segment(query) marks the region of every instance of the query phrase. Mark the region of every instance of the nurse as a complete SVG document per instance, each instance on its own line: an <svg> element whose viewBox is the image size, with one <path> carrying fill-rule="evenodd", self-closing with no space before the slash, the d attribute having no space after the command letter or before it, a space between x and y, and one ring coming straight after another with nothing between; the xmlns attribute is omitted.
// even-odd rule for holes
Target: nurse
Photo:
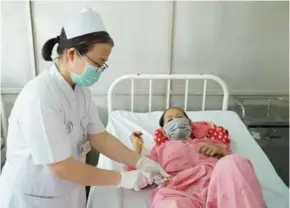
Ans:
<svg viewBox="0 0 290 208"><path fill-rule="evenodd" d="M60 35L47 41L43 46L42 55L46 61L52 61L51 56L54 45L58 43L57 52L59 56L53 64L50 70L41 74L26 85L19 95L15 103L10 116L7 143L7 159L0 180L0 208L84 208L86 204L85 186L116 186L128 189L138 190L151 183L153 174L160 174L167 178L168 174L157 163L130 150L112 135L107 132L99 118L97 109L91 99L90 89L86 88L97 82L100 76L108 67L106 63L115 43L105 29L99 14L90 9L85 9L71 18L63 27ZM85 157L91 147L115 161L136 167L137 171L125 172L119 172L101 169L85 164Z"/></svg>

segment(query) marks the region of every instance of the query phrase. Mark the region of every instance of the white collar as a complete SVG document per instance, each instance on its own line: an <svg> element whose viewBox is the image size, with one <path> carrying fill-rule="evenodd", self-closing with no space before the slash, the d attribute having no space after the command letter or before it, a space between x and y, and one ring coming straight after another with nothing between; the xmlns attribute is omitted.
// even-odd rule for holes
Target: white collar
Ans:
<svg viewBox="0 0 290 208"><path fill-rule="evenodd" d="M70 84L69 84L58 70L58 69L55 62L51 67L50 72L54 78L58 86L64 93L68 99L70 101L74 101L75 99L78 86L76 84L74 89L73 89Z"/></svg>

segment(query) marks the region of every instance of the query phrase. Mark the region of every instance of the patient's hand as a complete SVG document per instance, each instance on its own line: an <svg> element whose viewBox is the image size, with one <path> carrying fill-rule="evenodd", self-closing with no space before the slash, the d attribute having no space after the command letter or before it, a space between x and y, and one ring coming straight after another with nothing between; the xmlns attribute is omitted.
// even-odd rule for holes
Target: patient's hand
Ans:
<svg viewBox="0 0 290 208"><path fill-rule="evenodd" d="M130 137L131 141L132 142L134 151L140 154L142 153L143 147L143 140L141 136L142 136L142 133L140 132L133 132Z"/></svg>
<svg viewBox="0 0 290 208"><path fill-rule="evenodd" d="M227 152L225 148L221 146L213 144L203 144L199 149L199 153L203 154L207 156L214 157L222 157L228 154L227 153Z"/></svg>

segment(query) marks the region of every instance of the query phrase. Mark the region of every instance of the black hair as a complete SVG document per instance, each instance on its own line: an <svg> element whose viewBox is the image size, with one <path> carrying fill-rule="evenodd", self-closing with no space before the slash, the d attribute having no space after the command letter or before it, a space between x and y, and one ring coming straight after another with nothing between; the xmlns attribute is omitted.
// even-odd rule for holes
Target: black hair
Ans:
<svg viewBox="0 0 290 208"><path fill-rule="evenodd" d="M87 34L70 39L66 39L66 34L64 28L63 29L62 27L60 36L58 36L54 38L49 39L43 46L42 51L42 56L45 61L52 61L51 54L52 56L52 51L56 43L57 44L58 42L57 52L60 57L66 49L70 48L74 48L82 54L84 54L88 52L94 44L99 43L106 43L112 46L113 47L114 46L114 42L113 40L107 32L103 31Z"/></svg>
<svg viewBox="0 0 290 208"><path fill-rule="evenodd" d="M182 112L187 119L190 120L188 116L185 111L181 108L177 107L171 107L167 109L166 109L161 116L159 120L159 126L162 127L164 126L164 118L167 111L171 109L177 109L181 111L182 111Z"/></svg>

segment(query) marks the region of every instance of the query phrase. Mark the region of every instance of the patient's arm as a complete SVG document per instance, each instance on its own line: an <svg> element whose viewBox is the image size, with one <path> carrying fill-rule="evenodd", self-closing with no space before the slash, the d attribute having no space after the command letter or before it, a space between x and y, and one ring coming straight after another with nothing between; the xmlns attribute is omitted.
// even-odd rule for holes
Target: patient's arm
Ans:
<svg viewBox="0 0 290 208"><path fill-rule="evenodd" d="M139 154L141 154L143 150L143 140L141 136L143 134L140 132L134 132L131 136L130 138L133 145L133 150Z"/></svg>
<svg viewBox="0 0 290 208"><path fill-rule="evenodd" d="M199 151L201 153L207 156L213 157L217 157L220 158L232 153L230 146L223 143L221 141L208 139L209 138L203 138L205 139L203 140L207 142L200 146Z"/></svg>
<svg viewBox="0 0 290 208"><path fill-rule="evenodd" d="M132 148L136 153L141 154L143 149L143 140L141 136L143 134L140 132L135 132L131 135L130 140L131 138L133 148ZM158 158L156 153L156 149L154 146L152 149L146 156L152 160L158 162ZM124 170L126 171L130 171L135 169L134 167L126 165L124 165Z"/></svg>
<svg viewBox="0 0 290 208"><path fill-rule="evenodd" d="M228 145L218 140L211 140L211 143L216 145L222 148L221 151L222 149L222 156L225 156L229 154L232 154L232 151L230 145Z"/></svg>

